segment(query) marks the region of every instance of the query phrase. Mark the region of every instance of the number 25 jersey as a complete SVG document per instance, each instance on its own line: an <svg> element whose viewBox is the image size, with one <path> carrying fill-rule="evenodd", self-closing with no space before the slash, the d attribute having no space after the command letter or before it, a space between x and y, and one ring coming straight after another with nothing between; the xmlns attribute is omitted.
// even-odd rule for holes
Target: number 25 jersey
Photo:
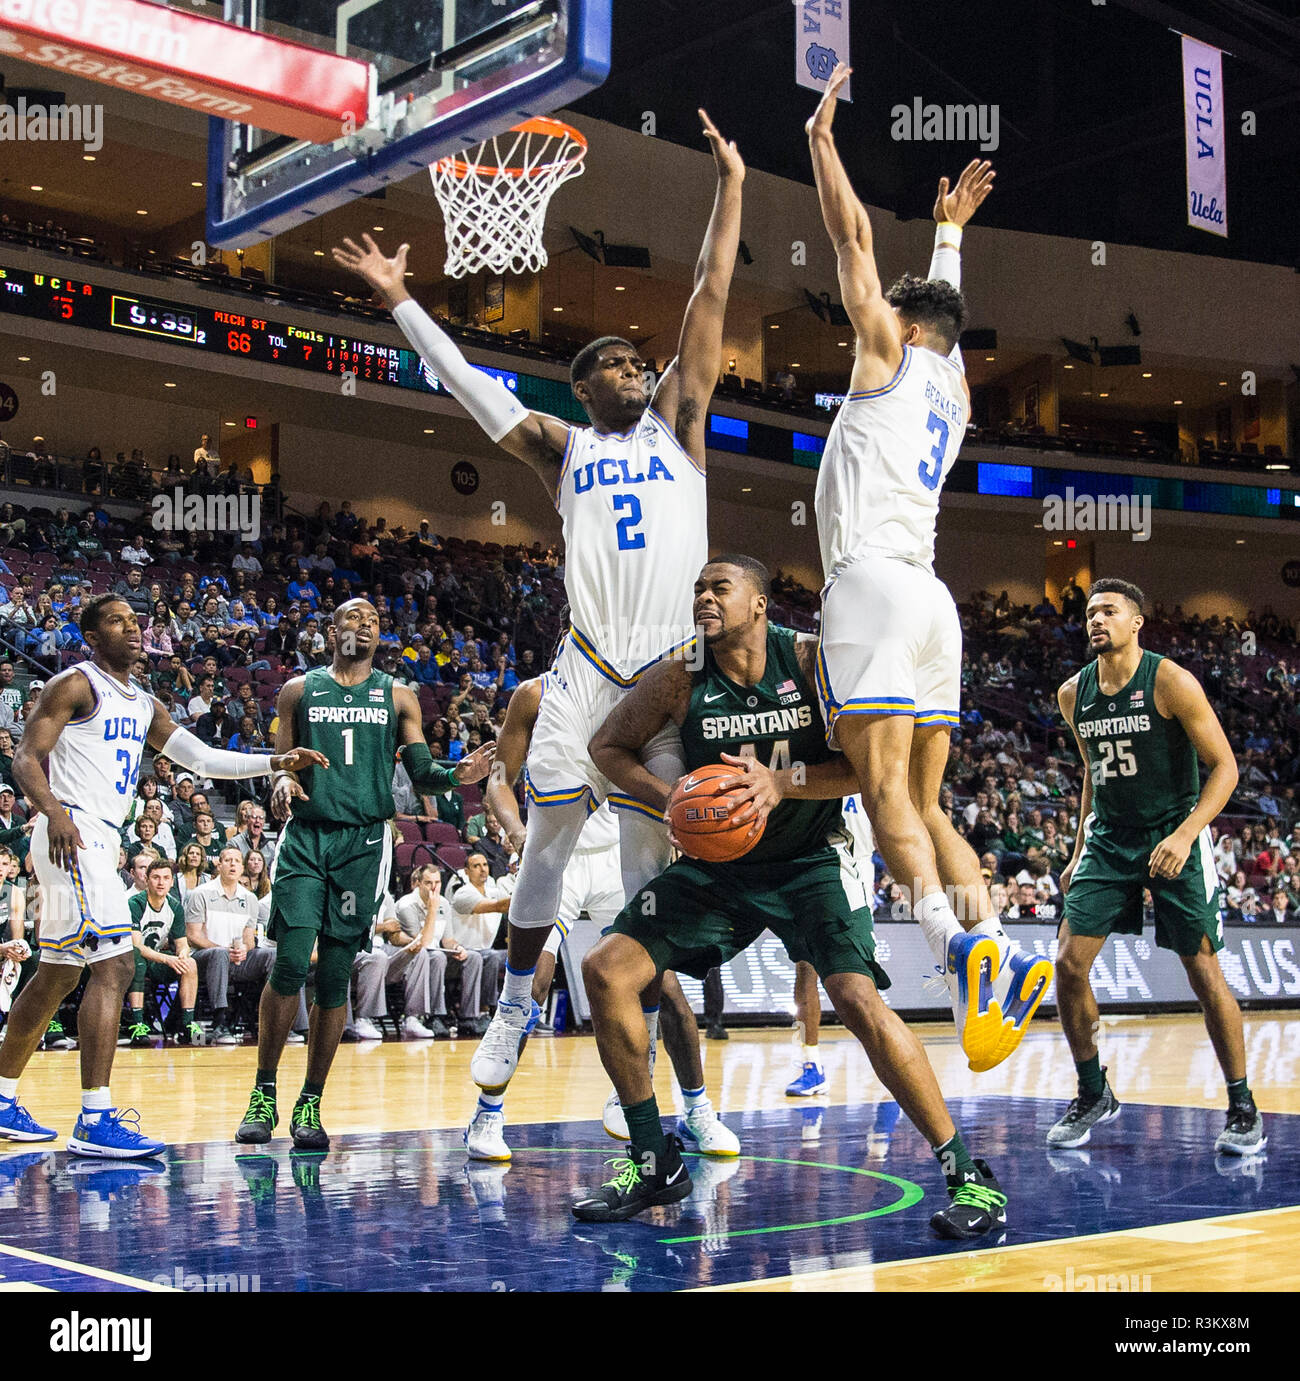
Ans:
<svg viewBox="0 0 1300 1381"><path fill-rule="evenodd" d="M824 573L828 580L843 566L868 555L893 555L932 571L940 492L963 441L969 412L960 369L951 360L925 348L903 346L903 359L892 381L879 389L849 393L830 430L818 473L815 507Z"/></svg>
<svg viewBox="0 0 1300 1381"><path fill-rule="evenodd" d="M623 434L602 434L592 427L571 427L555 499L563 523L566 593L570 608L572 644L610 680L629 685L646 666L693 639L693 584L708 555L705 473L681 447L670 426L650 407L633 428Z"/></svg>

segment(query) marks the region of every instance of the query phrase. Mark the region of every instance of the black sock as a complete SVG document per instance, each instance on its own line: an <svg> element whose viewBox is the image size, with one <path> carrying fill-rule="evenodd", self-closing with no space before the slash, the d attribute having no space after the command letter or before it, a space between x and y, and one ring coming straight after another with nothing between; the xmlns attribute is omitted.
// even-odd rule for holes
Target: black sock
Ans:
<svg viewBox="0 0 1300 1381"><path fill-rule="evenodd" d="M181 1008L179 1022L181 1030L187 1030L194 1020L194 1012L193 1008Z"/></svg>
<svg viewBox="0 0 1300 1381"><path fill-rule="evenodd" d="M960 1131L955 1131L953 1137L943 1144L933 1149L946 1179L959 1184L968 1178L977 1176L979 1172L963 1141Z"/></svg>
<svg viewBox="0 0 1300 1381"><path fill-rule="evenodd" d="M255 1081L256 1085L266 1096L274 1098L276 1093L277 1070L273 1069L266 1069L258 1068Z"/></svg>
<svg viewBox="0 0 1300 1381"><path fill-rule="evenodd" d="M310 1097L315 1097L319 1098L323 1095L324 1083L316 1083L308 1080L304 1082L300 1096L300 1100Z"/></svg>
<svg viewBox="0 0 1300 1381"><path fill-rule="evenodd" d="M623 1106L629 1132L629 1140L638 1159L647 1152L657 1156L661 1155L667 1150L667 1138L663 1130L656 1099L653 1095L644 1102Z"/></svg>
<svg viewBox="0 0 1300 1381"><path fill-rule="evenodd" d="M1099 1054L1095 1054L1087 1060L1076 1062L1079 1090L1082 1097L1095 1098L1101 1095L1105 1087L1105 1075L1099 1061Z"/></svg>

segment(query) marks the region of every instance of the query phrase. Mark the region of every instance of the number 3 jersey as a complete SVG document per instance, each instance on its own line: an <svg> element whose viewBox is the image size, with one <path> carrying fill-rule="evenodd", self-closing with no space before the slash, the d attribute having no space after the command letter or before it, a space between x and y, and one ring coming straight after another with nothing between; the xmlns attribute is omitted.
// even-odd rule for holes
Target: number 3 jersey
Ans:
<svg viewBox="0 0 1300 1381"><path fill-rule="evenodd" d="M121 827L135 798L143 748L156 710L151 696L136 688L128 688L88 660L77 665L89 683L96 701L90 715L67 722L48 757L48 774L52 792L61 803L75 807L117 829Z"/></svg>
<svg viewBox="0 0 1300 1381"><path fill-rule="evenodd" d="M1155 706L1155 682L1161 655L1145 650L1132 679L1116 693L1108 695L1100 688L1097 660L1087 663L1078 676L1073 725L1084 748L1092 785L1092 809L1097 822L1111 828L1153 828L1177 815L1188 816L1199 798L1200 784L1196 751L1178 719L1162 717Z"/></svg>
<svg viewBox="0 0 1300 1381"><path fill-rule="evenodd" d="M872 554L893 555L932 571L940 492L964 439L969 409L956 363L926 348L903 346L903 358L892 381L879 389L849 393L830 430L818 473L815 507L824 573L828 580L848 563Z"/></svg>
<svg viewBox="0 0 1300 1381"><path fill-rule="evenodd" d="M635 427L624 434L602 434L592 427L571 427L555 498L565 541L565 584L572 626L568 641L605 677L626 689L649 664L694 639L693 584L708 555L705 473L680 446L669 425L649 407Z"/></svg>

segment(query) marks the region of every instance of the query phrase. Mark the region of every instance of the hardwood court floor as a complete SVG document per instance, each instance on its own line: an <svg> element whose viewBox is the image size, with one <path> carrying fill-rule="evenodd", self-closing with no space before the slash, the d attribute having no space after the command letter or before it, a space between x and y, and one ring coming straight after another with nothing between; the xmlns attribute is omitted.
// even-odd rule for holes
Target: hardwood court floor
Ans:
<svg viewBox="0 0 1300 1381"><path fill-rule="evenodd" d="M0 1207L20 1211L0 1214L0 1281L56 1288L153 1288L193 1272L258 1274L262 1288L556 1289L979 1290L1130 1288L1158 1290L1294 1290L1300 1269L1300 1018L1285 1012L1246 1017L1250 1082L1270 1122L1270 1150L1246 1163L1213 1155L1225 1096L1199 1017L1108 1018L1100 1046L1125 1113L1078 1152L1048 1153L1041 1137L1073 1091L1073 1067L1056 1025L1038 1022L1013 1060L987 1075L970 1074L948 1025L919 1027L953 1112L974 1152L991 1160L1011 1198L1011 1220L1004 1238L969 1251L934 1238L927 1219L943 1200L934 1159L876 1079L856 1042L837 1027L822 1036L830 1093L811 1101L784 1097L795 1056L788 1031L733 1032L730 1042L703 1045L710 1095L743 1142L740 1162L691 1162L697 1191L683 1204L610 1229L574 1226L567 1207L577 1187L606 1177L600 1161L619 1150L598 1125L608 1087L590 1036L532 1040L507 1098L511 1166L466 1168L459 1134L476 1101L467 1073L473 1042L386 1042L341 1048L322 1107L335 1149L307 1164L280 1134L264 1156L236 1155L231 1136L242 1115L255 1063L254 1048L119 1050L113 1083L116 1102L140 1108L145 1131L170 1141L169 1158L144 1168L79 1164L61 1150L79 1100L76 1052L41 1052L22 1080L23 1103L62 1134L52 1148L0 1146ZM302 1047L289 1049L281 1066L282 1129L306 1059ZM666 1116L676 1100L666 1058L655 1081ZM521 1240L532 1242L525 1278L512 1277ZM402 1268L373 1276L379 1259Z"/></svg>

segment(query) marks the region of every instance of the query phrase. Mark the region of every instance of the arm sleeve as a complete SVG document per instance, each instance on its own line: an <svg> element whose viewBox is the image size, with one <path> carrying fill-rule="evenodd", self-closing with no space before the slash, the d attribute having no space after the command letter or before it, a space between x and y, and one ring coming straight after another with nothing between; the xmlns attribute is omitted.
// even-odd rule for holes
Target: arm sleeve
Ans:
<svg viewBox="0 0 1300 1381"><path fill-rule="evenodd" d="M454 770L435 764L428 746L424 743L404 744L398 754L416 792L440 795L454 788L457 782Z"/></svg>
<svg viewBox="0 0 1300 1381"><path fill-rule="evenodd" d="M959 291L961 287L961 264L960 247L962 236L962 229L953 223L941 222L936 227L935 244L928 275L929 279L944 281ZM958 344L949 355L949 359L964 371L964 362Z"/></svg>
<svg viewBox="0 0 1300 1381"><path fill-rule="evenodd" d="M392 314L395 321L437 379L457 399L493 442L498 442L528 415L528 410L500 381L469 363L451 340L412 298L396 306Z"/></svg>
<svg viewBox="0 0 1300 1381"><path fill-rule="evenodd" d="M271 754L248 754L231 752L209 746L187 730L178 726L162 748L163 755L180 765L204 776L229 779L247 779L269 775L271 771Z"/></svg>

